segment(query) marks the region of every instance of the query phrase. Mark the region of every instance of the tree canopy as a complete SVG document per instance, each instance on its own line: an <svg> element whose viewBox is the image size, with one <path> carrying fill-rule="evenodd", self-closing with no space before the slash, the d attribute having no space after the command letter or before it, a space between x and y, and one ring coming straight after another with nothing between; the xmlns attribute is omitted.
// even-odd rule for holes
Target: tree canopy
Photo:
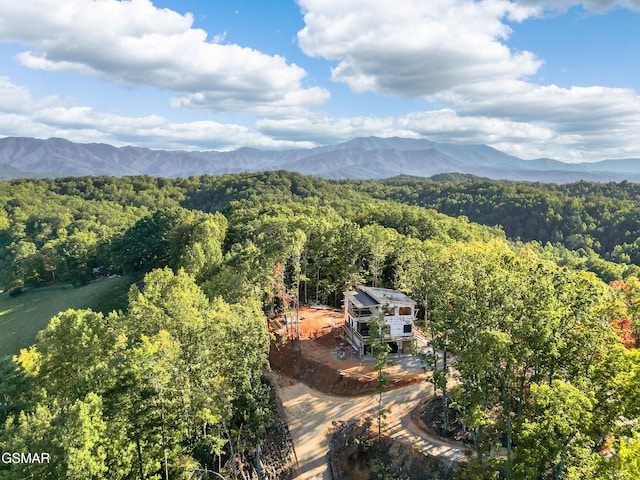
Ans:
<svg viewBox="0 0 640 480"><path fill-rule="evenodd" d="M560 186L465 179L439 182L426 179L397 178L384 181L328 181L286 172L259 173L177 179L90 177L0 182L0 285L4 291L64 282L80 284L123 273L132 277L127 310L104 315L90 310L68 310L55 316L33 346L0 363L0 447L4 451L43 449L56 456L56 463L0 467L0 478L180 478L202 468L233 470L235 452L259 440L269 413L268 390L261 380L269 348L266 318L278 308L292 308L300 301L340 306L343 292L360 284L399 289L419 302L420 322L431 342L431 379L442 401L445 424L450 415L460 415L480 472L498 471L507 478L635 478L638 469L640 374L638 297L640 293L638 185L578 183Z"/></svg>

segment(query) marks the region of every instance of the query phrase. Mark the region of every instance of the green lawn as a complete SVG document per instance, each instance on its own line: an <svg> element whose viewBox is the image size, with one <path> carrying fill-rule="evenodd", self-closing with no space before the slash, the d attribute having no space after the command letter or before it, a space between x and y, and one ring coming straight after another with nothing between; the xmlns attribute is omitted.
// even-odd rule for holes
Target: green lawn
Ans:
<svg viewBox="0 0 640 480"><path fill-rule="evenodd" d="M7 294L0 295L0 357L19 353L19 350L34 343L37 332L45 327L53 316L62 311L72 308L78 309L87 308L106 313L116 309L126 309L127 294L131 280L128 276L113 279L100 281L78 288L68 285L42 288L25 291L22 295L12 298Z"/></svg>

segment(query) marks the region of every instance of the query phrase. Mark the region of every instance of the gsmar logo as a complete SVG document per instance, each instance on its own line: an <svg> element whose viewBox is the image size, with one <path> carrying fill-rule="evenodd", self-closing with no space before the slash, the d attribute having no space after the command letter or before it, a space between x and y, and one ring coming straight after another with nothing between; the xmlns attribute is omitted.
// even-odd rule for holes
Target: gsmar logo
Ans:
<svg viewBox="0 0 640 480"><path fill-rule="evenodd" d="M3 452L0 458L3 464L17 464L50 463L50 454L45 452L36 453L12 452Z"/></svg>

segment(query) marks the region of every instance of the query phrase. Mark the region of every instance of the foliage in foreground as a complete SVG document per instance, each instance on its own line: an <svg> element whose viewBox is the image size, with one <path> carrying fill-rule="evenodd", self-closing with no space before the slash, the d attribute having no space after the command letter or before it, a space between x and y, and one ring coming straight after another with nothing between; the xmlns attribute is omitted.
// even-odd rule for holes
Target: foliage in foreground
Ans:
<svg viewBox="0 0 640 480"><path fill-rule="evenodd" d="M209 301L189 274L162 269L154 271L145 276L145 290L131 289L128 313L104 315L87 310L68 310L53 318L48 327L40 333L36 344L16 357L17 375L5 389L13 386L13 408L5 404L0 413L4 427L1 432L0 445L2 451L32 451L49 452L52 460L49 464L4 465L0 470L0 478L124 478L166 478L181 478L198 468L214 468L218 455L226 459L239 442L255 442L268 414L268 392L260 379L266 360L269 338L259 306L253 303L229 305L220 299ZM16 403L23 405L19 412L14 411Z"/></svg>
<svg viewBox="0 0 640 480"><path fill-rule="evenodd" d="M458 243L443 249L427 270L424 286L429 309L428 325L434 351L429 360L434 370L432 380L444 403L462 416L466 436L473 446L478 464L482 466L497 461L507 479L609 478L613 471L623 472L632 467L631 459L612 445L637 435L639 414L636 398L640 398L639 349L624 347L624 339L612 326L620 316L631 317L637 329L636 303L625 304L617 289L609 287L590 273L569 271L524 250L518 255L496 241L489 243ZM450 392L447 384L452 377L458 385ZM637 279L630 278L627 285L637 285ZM636 287L632 295L635 299L640 291Z"/></svg>

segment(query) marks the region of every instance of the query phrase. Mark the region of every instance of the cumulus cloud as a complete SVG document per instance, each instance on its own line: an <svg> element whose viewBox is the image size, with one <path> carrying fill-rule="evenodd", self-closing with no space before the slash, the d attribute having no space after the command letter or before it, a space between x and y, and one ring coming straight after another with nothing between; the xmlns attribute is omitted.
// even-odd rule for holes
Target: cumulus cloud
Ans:
<svg viewBox="0 0 640 480"><path fill-rule="evenodd" d="M55 103L59 101L58 97L50 96L38 99L34 99L30 90L26 87L12 83L8 77L4 76L0 76L0 111L5 111L15 113L26 113Z"/></svg>
<svg viewBox="0 0 640 480"><path fill-rule="evenodd" d="M396 119L393 128L448 141L475 141L489 144L528 158L545 155L562 158L593 159L620 155L622 145L634 145L636 133L640 130L640 98L634 90L596 86L563 88L555 85L538 85L531 80L543 62L531 52L511 50L507 44L511 33L509 23L546 15L552 9L565 9L578 4L595 13L616 7L640 9L640 0L560 0L556 2L537 0L504 1L500 0L443 0L438 2L374 0L298 0L304 14L305 27L298 33L299 45L308 54L338 62L332 70L332 80L346 83L353 92L366 92L407 97L423 97L431 103L446 108L432 112L419 112ZM633 146L627 151L639 153ZM278 125L292 125L285 121Z"/></svg>
<svg viewBox="0 0 640 480"><path fill-rule="evenodd" d="M375 136L388 137L393 136L417 138L421 136L409 129L403 128L397 124L396 118L391 117L383 118L362 116L358 117L336 118L326 114L313 114L302 117L279 119L261 119L256 122L256 129L264 134L277 139L287 139L310 140L319 145L334 144L353 139L357 137Z"/></svg>
<svg viewBox="0 0 640 480"><path fill-rule="evenodd" d="M104 112L88 106L70 106L55 97L35 98L27 87L14 84L7 77L0 77L0 131L5 135L43 137L63 137L76 142L107 142L118 146L130 144L152 148L198 150L214 149L221 150L229 150L247 146L266 149L287 148L307 148L313 146L314 142L299 140L276 139L243 125L211 121L173 122L166 118L158 115L153 115L134 117L123 115L117 112Z"/></svg>
<svg viewBox="0 0 640 480"><path fill-rule="evenodd" d="M516 80L497 84L476 85L467 89L463 88L437 95L436 98L452 106L462 115L494 117L523 122L545 123L553 126L554 130L562 133L588 135L619 129L631 135L640 129L640 96L634 91L630 89L602 87L601 86L564 88L553 85L542 86Z"/></svg>
<svg viewBox="0 0 640 480"><path fill-rule="evenodd" d="M322 88L307 88L302 85L306 72L299 66L287 63L285 58L232 44L220 44L221 37L215 36L210 42L204 30L193 28L192 14L181 15L171 10L157 8L148 0L119 1L115 0L69 0L62 2L55 0L31 0L27 2L0 2L0 40L18 42L30 48L17 55L17 60L26 67L46 71L64 71L96 76L105 80L128 86L148 85L179 93L173 104L183 107L201 108L218 112L253 112L254 107L272 114L294 112L324 103L330 94Z"/></svg>
<svg viewBox="0 0 640 480"><path fill-rule="evenodd" d="M465 0L443 0L436 2L417 0L394 2L387 0L298 0L304 12L305 27L298 33L299 45L306 54L337 61L336 67L332 69L332 80L346 83L354 92L372 91L377 93L408 96L421 96L433 94L461 85L492 80L520 78L535 73L542 63L531 52L514 52L504 43L512 31L503 19L521 20L539 12L539 6L524 6L504 0L487 0L480 2Z"/></svg>
<svg viewBox="0 0 640 480"><path fill-rule="evenodd" d="M401 116L384 118L368 117L335 118L325 114L315 114L303 118L287 119L261 119L256 124L258 131L275 138L309 139L319 144L334 144L357 137L376 136L385 137L396 136L406 138L427 138L433 141L446 143L499 145L508 153L517 153L511 148L513 144L527 145L516 154L525 154L525 158L533 158L550 154L550 141L553 146L565 144L574 145L577 139L564 136L545 126L482 116L461 116L451 109L439 109L441 110L413 112Z"/></svg>
<svg viewBox="0 0 640 480"><path fill-rule="evenodd" d="M404 115L383 118L367 117L335 118L325 114L315 114L293 119L261 119L256 124L257 131L276 139L291 139L312 141L318 144L334 144L357 137L376 136L384 137L425 138L438 142L464 144L486 144L505 152L526 159L548 157L568 161L592 161L623 156L640 156L640 148L634 140L640 124L629 125L630 119L618 121L613 118L599 129L586 133L577 128L563 131L552 123L542 121L538 122L522 121L482 115L462 115L450 108L413 112Z"/></svg>
<svg viewBox="0 0 640 480"><path fill-rule="evenodd" d="M364 116L337 118L325 113L310 113L296 117L259 119L253 127L231 123L208 121L174 122L160 115L127 116L115 111L101 111L89 106L73 105L54 97L36 98L27 87L15 84L5 77L0 77L0 131L5 135L44 137L56 136L79 142L104 142L120 146L130 144L153 148L199 150L229 150L247 146L265 149L304 148L342 142L356 137L375 136L385 137L428 138L434 141L467 144L475 143L486 144L522 158L551 157L569 161L594 160L624 156L640 156L636 138L640 125L639 110L632 105L626 111L607 107L606 95L599 95L597 89L588 90L593 97L591 107L595 120L587 118L583 124L569 129L569 123L551 122L541 106L537 119L533 122L526 116L514 114L509 118L503 115L485 115L478 113L490 109L487 105L477 106L467 105L465 112L447 108L384 117ZM619 89L620 103L632 102L632 92ZM529 108L526 103L536 101L522 97L520 108ZM576 116L583 111L576 107Z"/></svg>
<svg viewBox="0 0 640 480"><path fill-rule="evenodd" d="M547 156L567 160L595 160L609 157L640 156L636 133L640 130L640 99L634 90L593 86L565 88L553 85L537 85L532 79L544 61L531 52L510 49L511 23L580 5L592 13L618 7L640 9L640 0L559 0L555 2L536 0L403 0L297 0L304 14L305 27L298 33L298 44L306 54L333 61L332 80L346 84L353 91L425 99L438 109L385 117L358 114L340 119L326 113L310 113L310 107L321 105L330 97L326 89L305 85L306 71L283 58L236 45L223 44L224 33L208 39L205 31L193 27L193 17L154 7L149 0L118 1L114 0L31 0L0 3L0 41L18 42L26 47L16 58L24 66L43 71L63 71L95 76L121 85L134 86L149 85L175 93L171 106L219 112L241 112L261 116L253 127L212 121L174 122L160 115L134 117L65 103L56 97L34 98L30 90L0 76L0 130L4 135L61 136L77 141L102 141L118 145L135 144L154 148L231 149L246 145L258 148L293 148L335 143L361 136L426 137L435 141L461 143L484 143L524 158Z"/></svg>
<svg viewBox="0 0 640 480"><path fill-rule="evenodd" d="M581 5L592 12L601 12L618 6L640 10L640 0L517 0L442 0L435 2L412 0L397 2L390 0L297 0L304 14L305 27L297 33L299 45L306 54L338 62L331 72L332 80L346 83L352 91L359 93L369 91L381 94L411 97L429 96L462 88L471 93L474 86L482 86L487 83L498 84L531 78L544 62L532 52L512 50L507 44L512 31L509 23L542 16L549 11L562 11L574 5Z"/></svg>

